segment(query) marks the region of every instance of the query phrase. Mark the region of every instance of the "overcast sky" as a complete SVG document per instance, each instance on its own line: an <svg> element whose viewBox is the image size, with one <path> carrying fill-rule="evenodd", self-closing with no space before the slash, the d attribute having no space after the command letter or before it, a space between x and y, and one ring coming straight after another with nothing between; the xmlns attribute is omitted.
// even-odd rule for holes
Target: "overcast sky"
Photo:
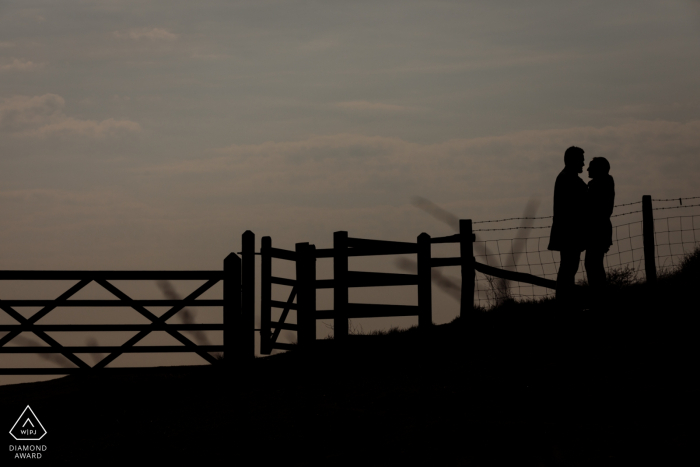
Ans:
<svg viewBox="0 0 700 467"><path fill-rule="evenodd" d="M335 230L348 230L351 236L412 241L423 231L440 236L453 232L410 204L412 196L426 197L464 218L481 220L520 215L530 196L542 199L538 215L550 215L554 179L563 166L563 151L572 144L584 148L587 160L600 155L610 160L619 203L640 200L645 193L657 197L699 196L700 167L700 2L687 0L581 1L197 1L0 1L0 268L4 269L218 269L227 253L240 250L240 234L250 228L257 236L272 235L274 245L289 248L304 240L328 248Z"/></svg>

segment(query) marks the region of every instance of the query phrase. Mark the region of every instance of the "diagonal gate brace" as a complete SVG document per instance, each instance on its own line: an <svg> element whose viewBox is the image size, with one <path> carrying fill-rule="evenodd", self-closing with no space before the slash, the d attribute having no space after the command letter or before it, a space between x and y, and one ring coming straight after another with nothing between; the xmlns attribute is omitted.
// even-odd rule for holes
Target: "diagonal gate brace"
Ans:
<svg viewBox="0 0 700 467"><path fill-rule="evenodd" d="M186 306L180 305L173 307L161 316L158 317L143 307L138 305L133 305L132 308L151 321L150 329L145 330L138 333L121 346L125 348L131 347L144 338L153 331L158 324L162 324ZM198 346L175 330L169 330L166 325L165 331L206 360L210 363L216 364L217 360L208 353L204 351L197 351ZM103 279L97 279L96 282L115 296L122 300L131 300L131 298L107 281ZM193 300L200 296L214 285L220 281L217 279L213 279L208 281L186 297L183 301ZM114 352L103 359L94 366L94 368L103 368L123 353L119 352Z"/></svg>
<svg viewBox="0 0 700 467"><path fill-rule="evenodd" d="M0 309L4 310L6 313L22 324L30 327L40 319L56 308L56 305L50 305L43 308L27 319L11 307L3 305L0 299ZM89 279L81 281L59 296L56 301L65 300L72 296L91 282ZM33 333L39 338L54 348L58 349L62 348L61 344L56 341L44 332L34 330ZM89 369L90 366L72 353L68 352L59 352L66 358L80 368ZM0 348L20 334L22 330L17 331L11 331L0 339Z"/></svg>
<svg viewBox="0 0 700 467"><path fill-rule="evenodd" d="M294 286L291 291L287 301L286 305L278 322L278 324L270 340L271 341L271 345L275 345L278 338L280 334L282 329L281 325L285 323L287 316L296 296L296 286Z"/></svg>

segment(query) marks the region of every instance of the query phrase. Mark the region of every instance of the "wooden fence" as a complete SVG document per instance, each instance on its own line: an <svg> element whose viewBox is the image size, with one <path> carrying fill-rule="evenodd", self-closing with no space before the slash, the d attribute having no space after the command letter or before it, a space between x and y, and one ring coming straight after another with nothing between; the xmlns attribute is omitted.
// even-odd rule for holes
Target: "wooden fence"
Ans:
<svg viewBox="0 0 700 467"><path fill-rule="evenodd" d="M277 342L281 330L296 331L299 348L309 348L316 339L316 319L333 319L335 340L342 342L349 336L348 321L353 318L417 316L420 329L432 324L432 298L431 269L437 267L459 266L461 271L461 293L460 316L467 317L474 313L475 283L476 272L504 279L555 289L556 281L528 274L494 267L475 261L473 247L475 239L471 220L459 220L459 233L451 236L432 238L426 233L419 235L415 243L374 240L350 237L346 231L334 232L333 248L319 249L308 243L297 243L294 251L272 247L271 237L262 237L260 252L255 252L255 234L248 230L243 235L241 257L233 253L226 257L221 271L0 271L0 280L75 280L79 282L53 300L0 300L0 308L17 321L15 325L0 325L0 331L8 332L0 341L0 354L17 353L59 353L75 364L75 368L0 368L0 374L65 374L103 369L131 371L135 368L105 368L123 353L184 352L196 353L209 363L218 363L208 352L223 352L233 357L225 360L226 365L253 358L255 354L254 332L260 331L260 354L270 354L273 349L290 350L293 345ZM98 325L36 324L39 320L58 307L116 307L131 307L152 322L144 325ZM204 284L182 300L134 300L111 284L109 280L205 280ZM349 303L349 289L353 287L406 286L417 285L418 304L410 306ZM417 274L404 274L351 271L348 267L348 257L415 254L417 258ZM120 346L110 347L102 346L64 347L45 333L76 331L138 331L136 335ZM186 306L223 306L222 324L171 324L165 323ZM650 196L643 196L643 232L647 280L653 283L656 279L653 217ZM196 345L179 332L220 330L224 332L224 345ZM91 282L95 282L114 295L117 300L78 300L70 298ZM184 345L178 346L138 346L134 345L154 331L165 331ZM255 255L261 255L261 326L255 330ZM32 332L49 347L10 347L4 346L22 332ZM296 278L290 279L272 275L272 259L294 262ZM432 257L431 244L459 243L460 253L457 257ZM334 289L333 310L317 310L315 293L320 289ZM316 280L317 259L333 259L333 279ZM219 281L223 281L223 300L196 299ZM78 357L78 353L111 353L94 366L90 366ZM272 300L272 284L291 288L286 302ZM14 307L43 307L28 319L14 309ZM171 306L170 310L157 318L145 306ZM290 310L297 310L297 324L286 323ZM280 319L272 321L272 308L282 309Z"/></svg>
<svg viewBox="0 0 700 467"><path fill-rule="evenodd" d="M261 307L260 354L270 354L273 349L290 350L293 345L277 342L281 329L296 331L299 348L309 347L316 339L316 319L333 319L334 340L342 341L348 336L348 320L352 318L418 316L419 328L432 324L431 269L435 267L460 266L461 275L460 317L468 317L474 313L476 272L510 281L525 283L556 290L556 281L525 273L495 267L475 261L473 247L475 239L471 220L459 220L459 233L450 236L433 238L424 232L418 236L416 243L398 242L352 238L344 231L334 233L333 249L319 249L307 243L297 243L294 251L271 247L271 237L263 237L261 244ZM417 306L360 304L348 303L348 289L354 287L394 286L399 285L418 285L418 302ZM348 270L348 257L390 255L395 254L417 254L417 275L352 271ZM643 232L647 280L653 283L656 279L654 233L651 196L643 196ZM272 259L296 262L296 279L271 276ZM334 290L334 310L316 310L316 290L329 288ZM459 243L460 255L456 257L432 257L431 244ZM316 280L316 261L320 258L333 258L333 279ZM271 300L273 283L291 288L287 302ZM244 249L244 259L254 255L254 234L247 232L250 236L248 240L248 257ZM297 324L286 323L290 309L297 311ZM272 308L283 309L278 321L272 321ZM249 313L251 321L255 318L253 302L243 313ZM255 294L252 288L246 292L251 297ZM254 266L251 262L250 271L254 273Z"/></svg>
<svg viewBox="0 0 700 467"><path fill-rule="evenodd" d="M531 275L496 268L476 262L473 253L474 237L471 220L460 220L460 233L445 237L431 238L426 232L419 235L415 243L374 240L349 237L346 231L334 232L334 248L320 249L307 243L297 243L294 251L272 247L271 237L263 237L261 244L261 303L260 354L270 354L273 349L290 350L294 345L277 342L281 329L296 331L299 348L306 348L316 340L316 319L333 319L334 340L343 341L348 335L348 321L355 318L417 316L419 329L432 324L432 296L431 271L433 267L460 266L462 279L460 316L470 315L474 310L475 271L503 278L554 288L556 282ZM418 289L418 304L413 306L349 303L348 296L350 287L402 286L416 285ZM351 271L348 267L348 258L362 256L395 255L400 254L417 254L417 274L403 274ZM272 276L272 259L296 262L296 279ZM460 257L432 258L431 244L460 243ZM333 259L333 279L316 280L316 262L320 257ZM316 310L316 291L320 289L333 289L333 310ZM284 302L271 299L273 283L291 288L288 299ZM286 322L290 310L297 310L297 324L291 324ZM283 309L278 321L272 321L272 308ZM248 249L254 244L254 235L249 232ZM243 311L254 317L254 306ZM252 289L242 292L252 296ZM245 247L243 254L246 259Z"/></svg>

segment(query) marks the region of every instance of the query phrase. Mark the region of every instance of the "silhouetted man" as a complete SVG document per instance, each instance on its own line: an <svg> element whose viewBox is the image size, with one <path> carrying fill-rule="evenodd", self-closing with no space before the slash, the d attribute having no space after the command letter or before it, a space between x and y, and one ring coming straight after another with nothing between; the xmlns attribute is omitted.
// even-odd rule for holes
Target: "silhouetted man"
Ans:
<svg viewBox="0 0 700 467"><path fill-rule="evenodd" d="M609 175L610 165L604 157L595 157L591 161L587 170L591 179L588 184L587 201L587 233L585 241L586 254L584 263L589 284L594 301L599 302L606 284L606 276L603 263L604 257L612 244L612 225L610 219L614 206L615 191L613 178Z"/></svg>
<svg viewBox="0 0 700 467"><path fill-rule="evenodd" d="M565 167L557 177L555 184L553 218L548 249L560 252L560 264L557 277L556 298L559 303L568 303L572 301L575 288L575 275L578 269L581 252L585 249L584 242L585 235L584 224L587 189L587 184L577 175L583 171L584 163L584 151L580 148L573 146L565 150Z"/></svg>

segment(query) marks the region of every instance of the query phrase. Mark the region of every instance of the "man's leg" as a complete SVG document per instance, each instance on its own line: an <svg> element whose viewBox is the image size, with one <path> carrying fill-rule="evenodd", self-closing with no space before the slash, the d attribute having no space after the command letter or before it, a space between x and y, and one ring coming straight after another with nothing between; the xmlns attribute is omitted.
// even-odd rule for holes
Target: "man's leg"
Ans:
<svg viewBox="0 0 700 467"><path fill-rule="evenodd" d="M570 303L573 299L573 295L575 287L575 276L578 270L581 252L568 250L569 251L561 251L560 254L561 259L557 279L556 300L561 303Z"/></svg>
<svg viewBox="0 0 700 467"><path fill-rule="evenodd" d="M606 285L606 275L603 262L605 254L608 250L598 249L590 249L586 251L586 255L584 263L593 302L598 305L602 299Z"/></svg>

